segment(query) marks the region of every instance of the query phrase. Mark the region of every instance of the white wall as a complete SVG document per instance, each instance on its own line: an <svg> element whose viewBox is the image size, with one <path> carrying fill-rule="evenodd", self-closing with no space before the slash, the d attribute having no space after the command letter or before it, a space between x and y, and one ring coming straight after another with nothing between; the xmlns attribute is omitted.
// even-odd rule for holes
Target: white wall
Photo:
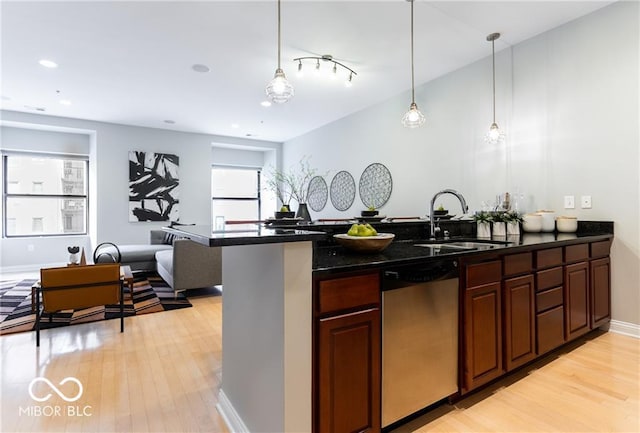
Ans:
<svg viewBox="0 0 640 433"><path fill-rule="evenodd" d="M25 129L20 132L23 139L32 137L46 144L46 134L51 134L53 146L58 152L56 135L50 131L75 131L89 137L90 171L90 228L91 240L87 240L86 249L89 254L98 243L107 241L117 243L149 243L149 230L165 226L167 222L129 222L128 189L128 152L132 150L177 154L180 159L180 221L186 223L211 224L210 172L212 161L211 147L213 142L221 143L226 142L237 146L248 145L279 153L281 144L234 138L114 124L7 111L1 111L3 132L18 126ZM2 239L0 267L4 270L38 267L45 264L64 263L67 259L66 246L71 245L66 238ZM8 134L17 133L10 130Z"/></svg>
<svg viewBox="0 0 640 433"><path fill-rule="evenodd" d="M319 172L331 171L327 183L338 170L348 170L357 182L364 168L372 162L381 162L389 168L393 177L393 191L390 199L380 212L387 215L425 215L431 196L442 188L455 188L464 194L472 211L480 209L482 201L493 201L496 194L508 191L525 193L526 210L551 209L587 220L614 220L616 237L612 251L613 319L640 325L640 266L639 94L639 3L619 2L498 53L496 57L496 120L508 133L505 145L489 146L482 139L491 122L491 57L485 59L416 88L416 102L428 119L421 129L407 130L399 123L410 102L410 94L406 93L285 143L283 153L283 166L289 167L306 154ZM356 201L348 211L338 213L329 202L321 213L312 213L312 217L352 217L365 207L356 194ZM563 195L575 195L578 204L581 195L592 195L593 209L563 210ZM455 213L460 212L454 198L442 202Z"/></svg>

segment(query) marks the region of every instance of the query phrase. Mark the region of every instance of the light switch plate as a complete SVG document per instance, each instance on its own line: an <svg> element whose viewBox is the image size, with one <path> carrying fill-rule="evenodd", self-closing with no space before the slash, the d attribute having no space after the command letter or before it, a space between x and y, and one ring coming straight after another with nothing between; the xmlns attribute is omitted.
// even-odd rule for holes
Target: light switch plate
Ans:
<svg viewBox="0 0 640 433"><path fill-rule="evenodd" d="M575 207L575 197L572 195L566 195L568 196L564 196L564 208L567 209L574 209Z"/></svg>
<svg viewBox="0 0 640 433"><path fill-rule="evenodd" d="M581 197L581 208L584 209L591 209L592 207L592 202L591 197L590 195L586 195Z"/></svg>

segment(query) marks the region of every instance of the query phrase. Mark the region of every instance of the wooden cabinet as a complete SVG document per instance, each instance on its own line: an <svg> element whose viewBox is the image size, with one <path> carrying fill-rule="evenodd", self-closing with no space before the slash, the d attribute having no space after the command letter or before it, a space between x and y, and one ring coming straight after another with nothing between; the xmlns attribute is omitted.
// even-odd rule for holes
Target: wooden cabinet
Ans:
<svg viewBox="0 0 640 433"><path fill-rule="evenodd" d="M590 324L592 329L600 326L608 322L611 316L611 299L610 276L610 259L608 257L590 261L590 281L591 295L590 299L591 303L591 320Z"/></svg>
<svg viewBox="0 0 640 433"><path fill-rule="evenodd" d="M501 261L491 261L490 262L468 265L465 270L465 278L463 314L464 325L463 350L463 383L461 391L465 393L498 377L504 373L502 357L502 328L501 287Z"/></svg>
<svg viewBox="0 0 640 433"><path fill-rule="evenodd" d="M590 321L589 271L587 262L581 262L565 266L564 271L565 333L566 340L572 340L579 336L584 334L590 330Z"/></svg>
<svg viewBox="0 0 640 433"><path fill-rule="evenodd" d="M348 277L317 281L314 287L314 403L314 431L319 433L380 432L381 337L380 287L378 272Z"/></svg>
<svg viewBox="0 0 640 433"><path fill-rule="evenodd" d="M520 277L504 280L503 302L504 306L504 342L505 364L506 370L509 371L534 359L536 355L535 324L535 291L533 274L528 274Z"/></svg>

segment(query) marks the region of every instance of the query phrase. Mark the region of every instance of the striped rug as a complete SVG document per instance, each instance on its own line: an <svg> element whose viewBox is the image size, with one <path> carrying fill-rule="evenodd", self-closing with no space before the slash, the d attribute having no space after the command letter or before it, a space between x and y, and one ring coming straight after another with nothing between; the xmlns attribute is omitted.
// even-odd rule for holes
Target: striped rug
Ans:
<svg viewBox="0 0 640 433"><path fill-rule="evenodd" d="M135 276L132 302L129 289L125 284L124 305L124 317L190 307L193 306L181 291L174 300L174 293L171 287L156 274ZM31 310L31 287L36 282L35 278L15 281L0 281L0 335L18 332L35 330L35 314ZM48 314L44 314L41 320L41 329L59 327L101 320L119 318L119 305L107 305L78 310L64 310L53 314L50 322Z"/></svg>

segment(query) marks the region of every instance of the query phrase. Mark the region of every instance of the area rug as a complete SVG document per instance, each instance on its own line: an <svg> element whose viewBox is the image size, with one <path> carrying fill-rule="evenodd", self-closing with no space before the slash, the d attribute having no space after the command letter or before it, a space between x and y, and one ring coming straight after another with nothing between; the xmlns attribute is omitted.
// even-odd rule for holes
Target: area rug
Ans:
<svg viewBox="0 0 640 433"><path fill-rule="evenodd" d="M142 274L134 277L133 302L128 288L125 284L124 305L124 313L125 317L190 307L193 306L181 291L174 300L174 293L171 287L156 274ZM26 331L31 331L35 329L35 314L31 309L31 287L36 282L35 278L15 281L0 281L0 335ZM119 318L120 311L118 304L75 310L64 310L53 314L50 322L48 314L44 314L40 322L41 329L45 329L72 325L82 323Z"/></svg>

